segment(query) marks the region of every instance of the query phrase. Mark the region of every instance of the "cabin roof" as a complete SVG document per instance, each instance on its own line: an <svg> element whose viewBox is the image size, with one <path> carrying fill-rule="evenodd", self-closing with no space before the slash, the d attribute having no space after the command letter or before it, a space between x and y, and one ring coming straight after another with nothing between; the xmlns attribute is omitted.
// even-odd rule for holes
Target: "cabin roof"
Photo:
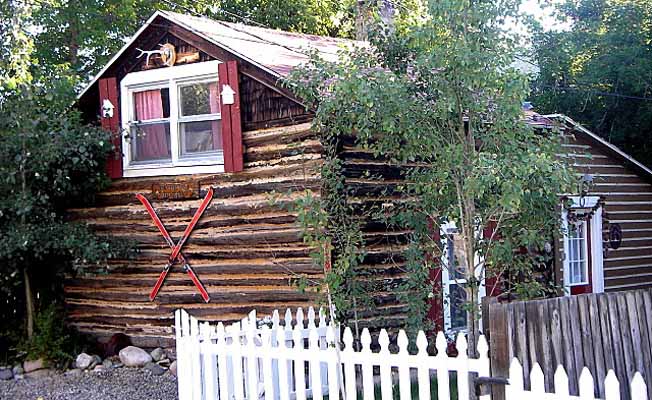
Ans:
<svg viewBox="0 0 652 400"><path fill-rule="evenodd" d="M365 42L346 39L296 33L258 27L237 23L233 23L207 18L160 10L155 12L141 28L137 31L79 94L78 99L82 97L97 81L123 54L158 16L191 32L262 69L278 78L284 78L296 67L308 61L310 52L316 52L326 60L337 61L338 57L338 50L345 48L351 48L356 45L365 46Z"/></svg>
<svg viewBox="0 0 652 400"><path fill-rule="evenodd" d="M561 124L563 128L567 129L593 143L598 147L604 150L616 159L632 168L643 178L652 182L652 170L644 165L622 150L613 144L604 139L564 114L556 114L542 115L532 111L524 111L525 120L529 125L541 128L557 126Z"/></svg>

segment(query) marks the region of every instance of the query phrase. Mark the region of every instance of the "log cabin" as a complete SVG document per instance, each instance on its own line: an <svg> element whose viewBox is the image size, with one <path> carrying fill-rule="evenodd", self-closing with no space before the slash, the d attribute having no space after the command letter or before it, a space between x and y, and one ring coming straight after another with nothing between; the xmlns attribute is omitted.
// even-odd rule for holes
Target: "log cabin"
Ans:
<svg viewBox="0 0 652 400"><path fill-rule="evenodd" d="M71 325L102 340L117 332L127 333L137 346L173 346L173 311L181 307L202 320L231 321L244 317L252 308L263 314L276 309L303 307L320 302L317 292L324 270L310 259L311 248L303 242L295 214L286 206L307 191L320 197L323 148L318 137L310 131L313 114L281 81L292 69L308 60L306 50L318 51L324 58L336 61L338 48L355 46L353 41L278 31L159 10L136 33L79 95L77 105L86 119L112 132L116 152L108 158L107 171L113 183L99 195L93 205L69 209L70 218L90 224L96 231L134 240L139 251L134 259L112 261L110 274L68 277L64 293ZM572 294L629 289L652 285L652 171L563 115L543 116L526 111L526 122L542 129L562 125L566 141L564 147L579 176L591 181L590 190L570 197L573 207L560 211L569 233L551 246L555 261L550 274ZM405 244L399 233L370 222L363 225L366 255L362 267L367 269L380 288L373 295L375 307L359 316L367 326L403 326L407 310L391 289L404 278L400 265ZM353 144L344 142L340 152L352 201L363 204L389 201L398 173ZM147 197L174 239L178 240L210 187L216 193L181 251L211 296L206 303L181 266L173 265L157 297L151 302L148 294L168 260L170 249L135 194ZM430 317L445 330L464 329L464 311L458 302L433 297ZM435 290L453 298L465 282L452 280L444 270L434 274ZM454 244L454 226L443 233L449 250ZM301 291L294 282L299 276L313 283ZM495 287L481 289L481 295L496 294ZM446 258L454 252L445 250L442 262L455 262ZM369 173L382 176L380 180L366 178Z"/></svg>

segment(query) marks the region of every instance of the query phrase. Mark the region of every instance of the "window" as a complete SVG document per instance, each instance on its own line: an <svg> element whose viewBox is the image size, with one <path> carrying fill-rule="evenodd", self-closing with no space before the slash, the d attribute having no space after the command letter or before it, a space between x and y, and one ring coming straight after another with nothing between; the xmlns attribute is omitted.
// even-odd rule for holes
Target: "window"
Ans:
<svg viewBox="0 0 652 400"><path fill-rule="evenodd" d="M569 273L569 285L583 285L588 283L587 244L586 234L587 232L587 225L586 221L582 220L583 221L569 222L568 227L568 248L567 252Z"/></svg>
<svg viewBox="0 0 652 400"><path fill-rule="evenodd" d="M123 164L124 177L224 172L223 160L219 86L218 81L218 61L210 61L201 63L130 73L121 82L122 113L123 129L128 133L123 141L123 148L126 155Z"/></svg>
<svg viewBox="0 0 652 400"><path fill-rule="evenodd" d="M170 131L170 115L169 88L162 88L133 92L134 111L133 109L134 120L130 124L131 160L135 163L145 163L153 161L171 160Z"/></svg>
<svg viewBox="0 0 652 400"><path fill-rule="evenodd" d="M458 331L466 329L467 325L467 312L466 308L468 304L466 288L467 283L466 276L465 264L458 261L457 250L462 247L457 234L457 229L453 227L449 227L444 230L445 249L443 262L444 266L442 275L443 279L445 317L444 319L446 331Z"/></svg>
<svg viewBox="0 0 652 400"><path fill-rule="evenodd" d="M179 87L179 101L180 111L179 122L181 157L200 156L221 149L222 145L221 128L219 110L219 95L217 82L207 82L184 85Z"/></svg>

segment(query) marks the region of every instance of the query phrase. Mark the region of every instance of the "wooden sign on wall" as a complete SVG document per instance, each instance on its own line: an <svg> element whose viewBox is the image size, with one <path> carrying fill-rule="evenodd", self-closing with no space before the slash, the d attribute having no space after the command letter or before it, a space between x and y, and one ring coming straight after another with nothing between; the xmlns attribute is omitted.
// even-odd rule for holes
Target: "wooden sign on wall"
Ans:
<svg viewBox="0 0 652 400"><path fill-rule="evenodd" d="M198 181L192 182L184 182L162 183L156 183L152 184L152 198L158 200L173 200L192 199L200 197L200 186Z"/></svg>

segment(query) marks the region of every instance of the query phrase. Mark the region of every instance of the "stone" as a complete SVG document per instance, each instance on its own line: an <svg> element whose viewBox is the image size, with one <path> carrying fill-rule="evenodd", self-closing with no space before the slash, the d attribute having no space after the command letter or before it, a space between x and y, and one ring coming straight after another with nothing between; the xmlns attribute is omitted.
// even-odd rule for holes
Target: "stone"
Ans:
<svg viewBox="0 0 652 400"><path fill-rule="evenodd" d="M86 353L82 353L77 356L75 363L76 368L82 369L82 370L90 368L94 360L94 357Z"/></svg>
<svg viewBox="0 0 652 400"><path fill-rule="evenodd" d="M22 366L23 365L18 364L13 367L12 371L14 375L22 375L24 374L24 370Z"/></svg>
<svg viewBox="0 0 652 400"><path fill-rule="evenodd" d="M95 366L100 364L102 363L102 359L101 357L97 355L93 355L93 360L90 367L88 368L91 369L95 367Z"/></svg>
<svg viewBox="0 0 652 400"><path fill-rule="evenodd" d="M95 372L97 373L106 371L106 366L105 368L102 364L98 364L93 368L93 372Z"/></svg>
<svg viewBox="0 0 652 400"><path fill-rule="evenodd" d="M175 359L170 365L169 369L170 373L176 376L177 374L177 362Z"/></svg>
<svg viewBox="0 0 652 400"><path fill-rule="evenodd" d="M108 369L113 368L113 364L114 365L111 359L108 358L104 360L101 365L105 368Z"/></svg>
<svg viewBox="0 0 652 400"><path fill-rule="evenodd" d="M149 353L142 349L138 347L133 346L129 346L119 351L119 356L121 361L125 366L130 367L141 367L150 362L152 362L152 358Z"/></svg>
<svg viewBox="0 0 652 400"><path fill-rule="evenodd" d="M14 378L14 374L11 369L7 367L8 368L4 368L0 369L0 380L11 380Z"/></svg>
<svg viewBox="0 0 652 400"><path fill-rule="evenodd" d="M50 376L54 374L54 371L49 369L38 369L40 370L35 370L24 374L25 378L32 379L38 379Z"/></svg>
<svg viewBox="0 0 652 400"><path fill-rule="evenodd" d="M150 354L154 362L155 361L159 361L165 358L166 357L166 353L165 350L159 347L159 348L154 349Z"/></svg>
<svg viewBox="0 0 652 400"><path fill-rule="evenodd" d="M71 369L65 372L64 375L69 376L79 376L83 374L83 370L78 368L74 368L76 369Z"/></svg>
<svg viewBox="0 0 652 400"><path fill-rule="evenodd" d="M153 362L148 362L144 367L144 369L157 376L163 375L165 373L166 369Z"/></svg>
<svg viewBox="0 0 652 400"><path fill-rule="evenodd" d="M46 368L47 365L44 359L40 358L42 359L24 361L26 362L23 363L24 372L27 373Z"/></svg>
<svg viewBox="0 0 652 400"><path fill-rule="evenodd" d="M167 358L160 360L156 362L159 365L166 368L169 368L171 361Z"/></svg>

